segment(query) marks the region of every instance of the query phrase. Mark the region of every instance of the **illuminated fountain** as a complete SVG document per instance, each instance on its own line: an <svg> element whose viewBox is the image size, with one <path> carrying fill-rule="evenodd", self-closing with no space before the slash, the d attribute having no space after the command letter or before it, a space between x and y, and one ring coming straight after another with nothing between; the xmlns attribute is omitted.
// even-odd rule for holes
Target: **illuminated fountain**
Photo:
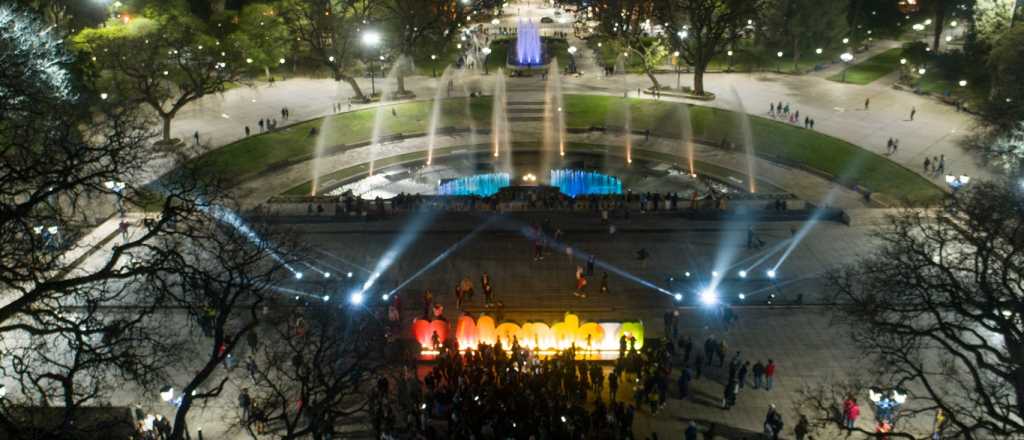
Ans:
<svg viewBox="0 0 1024 440"><path fill-rule="evenodd" d="M435 95L433 101L428 136L428 147L426 165L431 166L433 159L433 154L436 144L436 135L441 117L442 92L447 86L447 82L450 72L450 67L446 67L441 76L437 81Z"/></svg>
<svg viewBox="0 0 1024 440"><path fill-rule="evenodd" d="M485 197L490 196L496 193L501 189L510 185L510 175L506 173L493 173L465 177L453 179L443 182L438 187L437 194L447 196L467 196L472 195Z"/></svg>
<svg viewBox="0 0 1024 440"><path fill-rule="evenodd" d="M499 170L511 174L512 172L512 166L510 150L511 146L511 138L510 127L507 112L507 96L505 82L505 78L503 70L499 69L495 76L495 82L493 98L492 123L491 127L492 137L492 153L495 160L495 167ZM500 164L498 159L502 152L506 153Z"/></svg>
<svg viewBox="0 0 1024 440"><path fill-rule="evenodd" d="M395 63L388 75L388 80L381 82L380 93L380 101L375 114L370 147L369 176L374 176L377 151L380 147L380 139L382 138L385 122L384 123L385 114L390 113L391 107L385 106L391 93L390 86L392 82L390 79L396 78L399 69L405 67L400 65L402 63Z"/></svg>
<svg viewBox="0 0 1024 440"><path fill-rule="evenodd" d="M550 169L554 152L557 148L559 158L564 157L565 153L566 129L560 75L557 59L553 58L549 66L545 96L544 133L541 169Z"/></svg>
<svg viewBox="0 0 1024 440"><path fill-rule="evenodd" d="M746 158L748 189L750 193L757 193L756 182L756 159L753 142L752 130L749 118L746 112L742 101L735 87L730 86L731 90L736 101L738 108L735 113L741 128L742 141Z"/></svg>
<svg viewBox="0 0 1024 440"><path fill-rule="evenodd" d="M574 197L582 195L597 195L622 194L622 185L621 180L615 177L595 172L578 170L564 169L550 170L550 185L558 187L560 192L569 196Z"/></svg>
<svg viewBox="0 0 1024 440"><path fill-rule="evenodd" d="M689 106L685 104L679 104L680 122L680 139L687 159L688 171L691 176L696 176L694 162L694 152L695 148L693 140L692 125L689 112Z"/></svg>
<svg viewBox="0 0 1024 440"><path fill-rule="evenodd" d="M516 52L516 64L520 66L537 66L543 64L543 59L541 51L541 43L539 30L536 24L529 20L526 22L519 20L517 29Z"/></svg>

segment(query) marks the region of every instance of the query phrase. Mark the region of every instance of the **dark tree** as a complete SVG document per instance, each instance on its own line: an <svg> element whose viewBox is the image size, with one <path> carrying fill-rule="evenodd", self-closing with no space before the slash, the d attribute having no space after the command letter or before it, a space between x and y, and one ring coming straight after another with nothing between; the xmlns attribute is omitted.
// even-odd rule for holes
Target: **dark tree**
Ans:
<svg viewBox="0 0 1024 440"><path fill-rule="evenodd" d="M284 439L293 439L311 436L315 439L322 439L339 427L359 423L358 415L365 415L372 403L388 397L374 394L375 373L385 368L383 348L393 346L384 340L384 329L369 310L357 305L338 306L337 302L318 302L306 307L295 309L295 313L268 326L266 333L275 343L265 345L252 360L257 366L253 379L252 395L259 412L268 424L281 427L276 433Z"/></svg>
<svg viewBox="0 0 1024 440"><path fill-rule="evenodd" d="M701 95L705 93L703 77L708 65L715 56L725 52L741 37L749 20L757 19L764 6L764 0L672 0L662 3L658 10L660 21L667 23L669 28L675 32L670 34L679 48L680 56L694 68L694 93Z"/></svg>
<svg viewBox="0 0 1024 440"><path fill-rule="evenodd" d="M371 19L378 3L370 0L283 0L277 5L292 35L300 41L315 60L331 71L336 81L344 81L350 85L357 100L367 100L356 80L361 64L359 59L371 49L364 47L362 40L363 31L367 30L366 22ZM375 51L371 56L377 56Z"/></svg>
<svg viewBox="0 0 1024 440"><path fill-rule="evenodd" d="M991 439L1019 438L1024 432L1024 324L1021 320L1024 306L1024 196L1016 182L971 182L970 187L946 199L942 206L934 210L908 210L893 216L877 233L879 247L855 265L833 271L827 277L840 308L836 318L850 331L847 339L878 369L874 383L905 387L914 405L911 414L922 412L930 416L940 408L949 421L942 438Z"/></svg>
<svg viewBox="0 0 1024 440"><path fill-rule="evenodd" d="M89 28L76 35L73 40L82 60L91 60L88 66L94 80L93 89L110 97L131 104L143 104L152 109L163 121L163 142L171 141L171 122L178 112L189 103L211 94L222 92L228 83L239 80L239 75L245 65L245 59L234 44L227 44L210 35L205 24L186 12L169 7L147 9L144 16L125 23L121 21L113 22L102 28Z"/></svg>

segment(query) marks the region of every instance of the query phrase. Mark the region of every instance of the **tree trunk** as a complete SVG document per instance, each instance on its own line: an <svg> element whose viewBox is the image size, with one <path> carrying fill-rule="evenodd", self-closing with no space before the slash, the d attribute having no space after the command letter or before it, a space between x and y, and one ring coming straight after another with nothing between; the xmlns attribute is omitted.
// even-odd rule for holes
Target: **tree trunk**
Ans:
<svg viewBox="0 0 1024 440"><path fill-rule="evenodd" d="M941 40L941 35L944 29L944 22L946 14L946 5L944 0L935 0L935 10L933 44L932 49L936 54L939 52Z"/></svg>
<svg viewBox="0 0 1024 440"><path fill-rule="evenodd" d="M706 68L706 63L698 63L694 65L693 93L699 96L705 94L704 87L703 78Z"/></svg>
<svg viewBox="0 0 1024 440"><path fill-rule="evenodd" d="M340 73L336 73L335 81L344 81L349 84L352 89L354 93L354 98L358 100L365 101L367 100L361 89L356 81L353 77L344 74Z"/></svg>
<svg viewBox="0 0 1024 440"><path fill-rule="evenodd" d="M645 72L653 84L653 89L656 90L661 89L660 84L655 76L653 72L653 69L649 68L645 68Z"/></svg>
<svg viewBox="0 0 1024 440"><path fill-rule="evenodd" d="M803 73L798 71L798 65L800 58L799 40L800 40L798 36L795 36L793 42L793 67L794 73L799 74Z"/></svg>
<svg viewBox="0 0 1024 440"><path fill-rule="evenodd" d="M400 69L396 69L396 73L397 89L396 94L399 96L403 96L407 94L405 87L405 75L402 68L398 68Z"/></svg>
<svg viewBox="0 0 1024 440"><path fill-rule="evenodd" d="M271 79L271 74L269 68L269 66L264 66L264 68L266 79L269 82Z"/></svg>
<svg viewBox="0 0 1024 440"><path fill-rule="evenodd" d="M173 114L160 114L163 122L163 140L168 142L171 138L170 136L171 130L171 122L173 118Z"/></svg>

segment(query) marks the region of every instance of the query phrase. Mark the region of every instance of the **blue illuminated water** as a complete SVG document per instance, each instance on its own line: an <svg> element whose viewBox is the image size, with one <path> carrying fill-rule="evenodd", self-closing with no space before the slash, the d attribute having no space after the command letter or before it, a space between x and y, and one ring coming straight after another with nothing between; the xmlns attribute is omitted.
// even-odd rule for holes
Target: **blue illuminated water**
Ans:
<svg viewBox="0 0 1024 440"><path fill-rule="evenodd" d="M465 196L472 195L486 197L497 193L499 189L510 185L510 176L506 173L492 173L459 178L448 181L439 185L437 193L440 195L453 196Z"/></svg>
<svg viewBox="0 0 1024 440"><path fill-rule="evenodd" d="M569 196L574 197L581 195L595 195L618 194L622 194L622 187L621 180L615 177L595 172L587 171L564 169L550 171L550 184L559 188L560 192Z"/></svg>
<svg viewBox="0 0 1024 440"><path fill-rule="evenodd" d="M517 29L516 56L518 65L539 65L543 63L541 51L541 43L539 31L537 25L531 21L524 22L519 21Z"/></svg>

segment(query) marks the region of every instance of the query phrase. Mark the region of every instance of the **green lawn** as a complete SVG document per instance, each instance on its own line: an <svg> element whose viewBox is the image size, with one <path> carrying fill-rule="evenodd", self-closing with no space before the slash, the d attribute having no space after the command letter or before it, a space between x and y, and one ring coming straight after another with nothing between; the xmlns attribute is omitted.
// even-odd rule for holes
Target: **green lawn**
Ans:
<svg viewBox="0 0 1024 440"><path fill-rule="evenodd" d="M941 190L926 179L880 156L838 139L794 126L758 117L750 117L756 152L783 161L802 164L896 198L902 198L915 203L930 202L941 196ZM204 155L196 160L201 169L232 182L239 182L270 166L289 160L297 161L310 157L314 151L316 138L308 135L310 127L318 127L334 145L364 142L370 138L375 111L371 109L341 114L303 123L291 128L244 139ZM650 129L655 136L678 137L681 131L679 104L665 102L587 95L565 95L565 103L568 126L576 128L608 125L621 127L625 101L629 103L633 129L638 130ZM726 139L738 144L740 140L738 115L734 112L704 107L690 106L689 110L694 137L717 144ZM429 102L395 104L397 117L386 111L384 115L384 133L412 133L425 131L429 121ZM462 98L443 102L444 117L441 126L466 126L465 102ZM478 126L488 126L490 118L491 100L487 96L471 100L471 112Z"/></svg>
<svg viewBox="0 0 1024 440"><path fill-rule="evenodd" d="M845 82L861 85L868 84L878 79L895 71L899 66L899 62L903 49L901 48L893 48L878 54L862 62L850 66L846 71ZM844 73L840 72L827 78L833 81L842 82Z"/></svg>

